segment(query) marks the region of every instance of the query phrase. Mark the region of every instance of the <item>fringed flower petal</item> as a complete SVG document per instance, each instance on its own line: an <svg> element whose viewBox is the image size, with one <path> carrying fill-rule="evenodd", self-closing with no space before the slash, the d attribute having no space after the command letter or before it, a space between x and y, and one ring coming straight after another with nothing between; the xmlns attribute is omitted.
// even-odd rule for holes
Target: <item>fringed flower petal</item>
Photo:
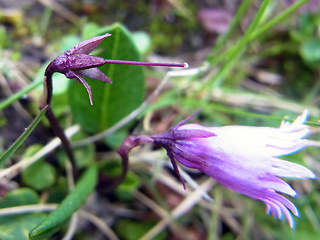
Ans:
<svg viewBox="0 0 320 240"><path fill-rule="evenodd" d="M269 172L276 176L290 178L301 178L301 179L305 178L309 178L313 179L316 178L315 174L311 171L305 167L298 164L283 160L274 158L271 162L271 166L269 170Z"/></svg>
<svg viewBox="0 0 320 240"><path fill-rule="evenodd" d="M291 213L290 214L289 209L295 216L299 216L299 212L294 204L284 197L270 190L269 190L265 192L263 197L259 198L257 198L265 202L267 207L267 210L271 211L274 217L281 218L282 214L280 213L282 212L286 218L291 228L294 228L294 220Z"/></svg>

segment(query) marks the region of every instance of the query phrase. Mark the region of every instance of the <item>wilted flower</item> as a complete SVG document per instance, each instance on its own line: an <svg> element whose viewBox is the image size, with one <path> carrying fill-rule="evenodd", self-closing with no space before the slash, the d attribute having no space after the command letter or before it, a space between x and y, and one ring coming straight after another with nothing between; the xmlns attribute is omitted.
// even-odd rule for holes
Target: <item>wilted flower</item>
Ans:
<svg viewBox="0 0 320 240"><path fill-rule="evenodd" d="M91 89L87 82L85 81L83 77L87 77L105 82L112 83L112 82L104 73L100 71L97 67L101 66L105 64L119 64L138 65L155 66L176 67L180 67L187 68L189 64L185 63L181 64L161 63L154 63L131 61L117 60L105 59L101 57L89 55L92 51L96 49L105 38L106 38L112 35L108 33L100 36L93 37L78 44L74 47L60 55L51 62L46 69L45 74L46 78L45 85L46 90L48 90L48 93L46 92L45 100L42 100L41 106L43 106L50 103L51 97L51 81L53 73L58 72L64 74L67 78L72 79L76 79L84 85L87 91L89 96L90 104L93 105ZM42 103L45 101L47 103Z"/></svg>
<svg viewBox="0 0 320 240"><path fill-rule="evenodd" d="M105 64L105 59L97 56L93 56L89 55L94 49L96 49L105 38L112 34L107 33L103 35L91 38L80 43L73 48L64 52L64 53L60 55L51 62L46 69L45 76L51 76L54 72L58 72L64 74L67 78L72 79L76 78L80 82L84 85L89 95L90 103L92 106L92 95L90 87L83 77L84 76L99 80L106 82L112 83L110 79L103 73L97 67Z"/></svg>
<svg viewBox="0 0 320 240"><path fill-rule="evenodd" d="M174 168L181 179L175 159L186 167L197 169L212 177L222 184L238 192L262 201L266 204L268 213L272 213L275 218L281 218L283 213L287 219L290 227L294 228L294 221L290 211L298 217L298 211L294 204L278 193L283 193L294 197L297 195L290 185L278 177L297 178L315 178L315 175L308 169L300 165L280 159L277 157L293 154L308 145L308 140L303 138L309 133L309 128L304 123L309 115L306 110L302 115L297 118L293 123L283 122L279 128L265 127L234 126L214 127L207 127L197 124L188 124L184 125L192 116L173 127L170 131L154 135L148 136L134 137L134 147L141 143L152 142L165 148ZM125 141L125 145L128 150L129 143Z"/></svg>

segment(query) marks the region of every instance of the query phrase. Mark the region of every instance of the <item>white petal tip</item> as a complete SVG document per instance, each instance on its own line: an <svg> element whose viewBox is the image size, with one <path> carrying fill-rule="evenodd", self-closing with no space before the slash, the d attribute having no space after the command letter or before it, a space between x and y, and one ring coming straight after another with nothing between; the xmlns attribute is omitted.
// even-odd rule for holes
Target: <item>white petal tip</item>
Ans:
<svg viewBox="0 0 320 240"><path fill-rule="evenodd" d="M313 172L308 169L305 169L301 178L310 179L316 179L317 177Z"/></svg>
<svg viewBox="0 0 320 240"><path fill-rule="evenodd" d="M185 69L189 68L189 64L186 62L183 63L183 68L187 68Z"/></svg>
<svg viewBox="0 0 320 240"><path fill-rule="evenodd" d="M310 179L317 179L317 176L312 172L311 171L312 176L311 174Z"/></svg>
<svg viewBox="0 0 320 240"><path fill-rule="evenodd" d="M304 124L307 120L309 116L309 110L305 109L300 116L299 115L295 121L299 123L300 124Z"/></svg>

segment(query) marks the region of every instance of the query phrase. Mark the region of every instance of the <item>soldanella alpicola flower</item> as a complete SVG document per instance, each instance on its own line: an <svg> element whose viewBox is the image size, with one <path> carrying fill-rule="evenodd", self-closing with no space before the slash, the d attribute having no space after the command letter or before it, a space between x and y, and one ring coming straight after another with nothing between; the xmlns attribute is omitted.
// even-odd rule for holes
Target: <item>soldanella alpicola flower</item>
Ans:
<svg viewBox="0 0 320 240"><path fill-rule="evenodd" d="M99 36L94 37L79 43L74 47L60 55L51 62L48 66L45 71L44 92L43 98L41 99L40 108L50 103L52 96L52 77L53 73L58 72L64 74L67 78L71 79L75 79L80 82L84 85L87 91L89 96L90 104L93 105L91 89L90 87L83 77L87 77L109 83L113 83L104 73L100 71L97 67L101 66L105 64L119 64L136 65L155 66L174 67L178 67L187 68L189 64L185 63L180 64L164 63L155 63L132 61L121 60L105 59L98 56L88 55L99 46L103 40L112 35L106 32L106 34Z"/></svg>
<svg viewBox="0 0 320 240"><path fill-rule="evenodd" d="M199 124L185 124L192 116L172 127L170 131L150 136L131 136L126 139L118 152L122 155L132 147L145 143L153 143L165 148L172 163L183 184L183 180L180 176L176 161L187 167L199 170L218 181L218 182L231 189L255 199L261 200L266 204L267 212L272 214L275 218L281 218L283 214L287 219L290 227L294 228L294 221L291 213L298 216L298 211L295 205L281 194L286 194L296 198L296 193L288 183L280 178L315 178L315 175L305 167L295 163L280 159L280 157L296 153L308 145L309 141L304 139L309 132L309 127L304 124L308 116L307 110L292 123L287 122L283 122L279 128L267 127L234 126L212 127L206 127Z"/></svg>

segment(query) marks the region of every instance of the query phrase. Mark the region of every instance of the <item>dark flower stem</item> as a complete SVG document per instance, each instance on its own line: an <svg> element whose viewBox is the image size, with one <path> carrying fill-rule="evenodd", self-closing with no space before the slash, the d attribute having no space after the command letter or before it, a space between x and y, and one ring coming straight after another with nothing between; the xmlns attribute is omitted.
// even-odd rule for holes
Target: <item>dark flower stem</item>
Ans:
<svg viewBox="0 0 320 240"><path fill-rule="evenodd" d="M55 134L61 141L62 146L66 153L68 157L72 167L73 175L75 177L78 175L75 158L70 143L58 121L54 115L54 114L51 107L52 91L52 77L53 73L50 71L46 71L43 85L44 89L43 94L40 100L40 110L47 106L47 110L45 114Z"/></svg>
<svg viewBox="0 0 320 240"><path fill-rule="evenodd" d="M111 191L117 187L118 185L122 183L126 176L128 171L129 165L129 160L128 156L130 151L135 147L144 144L153 142L153 139L148 136L142 135L133 135L126 137L121 146L117 151L120 156L121 156L122 164L122 171L120 175L114 180L113 180L112 184L108 185L107 188L104 188L105 191Z"/></svg>
<svg viewBox="0 0 320 240"><path fill-rule="evenodd" d="M75 158L70 143L65 134L64 131L60 125L54 114L50 105L49 105L47 110L45 114L56 136L60 138L62 145L69 159L72 166L74 178L75 177L77 176L77 171Z"/></svg>

